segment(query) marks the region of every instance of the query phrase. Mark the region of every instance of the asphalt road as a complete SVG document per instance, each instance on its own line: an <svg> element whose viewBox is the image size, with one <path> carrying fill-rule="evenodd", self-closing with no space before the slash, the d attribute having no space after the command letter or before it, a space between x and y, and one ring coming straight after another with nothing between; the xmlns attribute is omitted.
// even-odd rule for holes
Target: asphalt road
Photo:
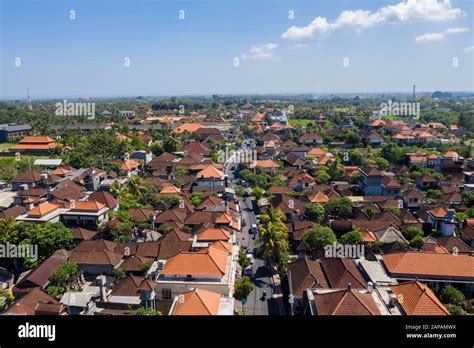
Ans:
<svg viewBox="0 0 474 348"><path fill-rule="evenodd" d="M241 230L241 237L240 242L242 247L247 247L246 253L250 253L254 254L253 275L251 278L254 285L254 289L247 298L247 303L243 306L247 315L281 315L279 304L277 299L272 298L273 290L271 273L265 261L257 256L257 246L258 240L253 238L249 231L252 224L257 224L257 221L254 210L252 208L252 201L250 197L244 198L239 198L239 203L241 211L242 220L245 220L246 224ZM230 186L235 188L235 173L231 170L232 164L228 164L225 168L225 173L228 177ZM262 297L264 292L266 293L266 298Z"/></svg>

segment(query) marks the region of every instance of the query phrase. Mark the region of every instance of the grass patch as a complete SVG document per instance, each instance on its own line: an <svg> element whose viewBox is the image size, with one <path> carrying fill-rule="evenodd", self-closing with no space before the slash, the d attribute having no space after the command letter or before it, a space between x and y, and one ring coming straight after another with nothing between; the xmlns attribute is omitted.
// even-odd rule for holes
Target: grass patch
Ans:
<svg viewBox="0 0 474 348"><path fill-rule="evenodd" d="M306 127L309 123L316 124L316 120L314 119L302 119L290 118L289 121L290 125L295 126L301 126Z"/></svg>
<svg viewBox="0 0 474 348"><path fill-rule="evenodd" d="M15 143L0 143L0 151L8 151L11 146L15 145Z"/></svg>

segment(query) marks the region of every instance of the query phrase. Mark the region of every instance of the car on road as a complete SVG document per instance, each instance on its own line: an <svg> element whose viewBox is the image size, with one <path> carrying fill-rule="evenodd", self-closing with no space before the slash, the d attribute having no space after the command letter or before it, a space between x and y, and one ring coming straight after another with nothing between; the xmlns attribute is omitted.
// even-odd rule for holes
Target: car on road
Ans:
<svg viewBox="0 0 474 348"><path fill-rule="evenodd" d="M250 233L255 234L257 234L258 231L257 226L256 224L252 224L250 229Z"/></svg>
<svg viewBox="0 0 474 348"><path fill-rule="evenodd" d="M244 270L244 275L247 276L252 276L253 274L253 270L252 265L247 266Z"/></svg>
<svg viewBox="0 0 474 348"><path fill-rule="evenodd" d="M249 253L247 254L246 255L247 259L248 258L251 265L253 264L255 260L254 261L254 257L253 254Z"/></svg>

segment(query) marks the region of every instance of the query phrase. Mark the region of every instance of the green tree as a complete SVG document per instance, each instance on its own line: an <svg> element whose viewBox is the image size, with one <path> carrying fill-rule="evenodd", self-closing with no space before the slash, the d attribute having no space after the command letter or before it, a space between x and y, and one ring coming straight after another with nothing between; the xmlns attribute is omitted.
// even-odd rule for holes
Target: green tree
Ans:
<svg viewBox="0 0 474 348"><path fill-rule="evenodd" d="M18 235L19 231L19 224L14 218L10 217L6 217L5 219L0 220L0 243L3 244L10 243L15 244L20 241L20 236Z"/></svg>
<svg viewBox="0 0 474 348"><path fill-rule="evenodd" d="M381 152L381 156L386 159L389 163L392 163L403 164L405 161L406 152L404 148L400 147L393 143L388 144L382 148Z"/></svg>
<svg viewBox="0 0 474 348"><path fill-rule="evenodd" d="M379 169L384 170L388 169L390 164L389 161L382 157L377 157L375 160L375 162Z"/></svg>
<svg viewBox="0 0 474 348"><path fill-rule="evenodd" d="M148 187L144 185L143 180L141 177L137 176L133 176L128 180L127 185L128 193L133 197L140 199L138 200L142 200L148 195L149 191Z"/></svg>
<svg viewBox="0 0 474 348"><path fill-rule="evenodd" d="M305 213L311 221L318 223L321 223L325 221L326 217L326 211L323 205L319 203L311 203L306 205L305 206Z"/></svg>
<svg viewBox="0 0 474 348"><path fill-rule="evenodd" d="M410 246L414 247L412 248L420 249L422 248L424 244L423 237L419 235L416 236L410 240Z"/></svg>
<svg viewBox="0 0 474 348"><path fill-rule="evenodd" d="M163 312L148 308L141 307L137 309L130 315L141 316L161 316Z"/></svg>
<svg viewBox="0 0 474 348"><path fill-rule="evenodd" d="M196 206L200 204L202 200L202 197L200 193L198 192L193 192L191 195L190 200L192 204Z"/></svg>
<svg viewBox="0 0 474 348"><path fill-rule="evenodd" d="M344 167L340 162L339 158L336 158L336 159L330 162L328 166L328 173L331 179L331 180L336 181L341 179L345 176L345 172Z"/></svg>
<svg viewBox="0 0 474 348"><path fill-rule="evenodd" d="M254 288L254 284L253 284L248 276L246 276L241 279L236 280L234 286L235 291L234 292L234 297L238 300L246 299L251 292L252 292Z"/></svg>
<svg viewBox="0 0 474 348"><path fill-rule="evenodd" d="M408 227L405 232L407 239L410 240L417 236L419 236L423 237L423 233L421 229L414 227Z"/></svg>
<svg viewBox="0 0 474 348"><path fill-rule="evenodd" d="M183 176L189 174L190 169L183 166L177 166L174 171L174 174L178 177Z"/></svg>
<svg viewBox="0 0 474 348"><path fill-rule="evenodd" d="M329 227L323 226L319 224L315 224L313 227L305 232L302 238L308 245L313 251L318 250L323 250L324 246L332 244L337 243L337 239L335 234Z"/></svg>
<svg viewBox="0 0 474 348"><path fill-rule="evenodd" d="M245 253L241 248L239 251L238 260L240 265L243 269L249 266L250 265L250 261L248 257L247 257Z"/></svg>
<svg viewBox="0 0 474 348"><path fill-rule="evenodd" d="M121 268L117 268L113 270L115 271L113 272L115 277L120 280L121 279L127 278L126 277L127 275L125 270Z"/></svg>
<svg viewBox="0 0 474 348"><path fill-rule="evenodd" d="M280 269L285 268L282 264L285 260L282 256L284 252L286 252L288 248L288 231L284 222L286 219L285 215L278 209L271 207L261 214L262 225L260 224L259 229L260 237L258 241L258 251L263 253L263 257L269 261L271 265L275 265Z"/></svg>
<svg viewBox="0 0 474 348"><path fill-rule="evenodd" d="M327 171L322 170L318 170L315 175L314 178L318 184L327 184L330 180L331 178Z"/></svg>
<svg viewBox="0 0 474 348"><path fill-rule="evenodd" d="M468 207L473 207L474 205L474 191L464 191L462 195L463 203Z"/></svg>
<svg viewBox="0 0 474 348"><path fill-rule="evenodd" d="M175 152L180 150L182 145L182 141L181 136L175 133L170 133L165 140L163 144L163 149L167 152Z"/></svg>
<svg viewBox="0 0 474 348"><path fill-rule="evenodd" d="M38 245L38 260L29 259L25 259L24 263L25 267L32 268L36 266L37 264L53 254L57 250L63 249L70 250L73 246L73 239L71 230L59 222L49 222L41 224L24 224L26 238L21 241L21 244Z"/></svg>
<svg viewBox="0 0 474 348"><path fill-rule="evenodd" d="M465 297L463 293L459 290L451 285L448 285L443 288L441 295L442 300L445 302L456 305L460 305L465 299Z"/></svg>
<svg viewBox="0 0 474 348"><path fill-rule="evenodd" d="M72 262L66 262L66 263L58 267L56 271L51 274L50 278L52 285L55 285L58 289L63 290L67 289L73 281L77 280L78 274L78 267L76 263Z"/></svg>
<svg viewBox="0 0 474 348"><path fill-rule="evenodd" d="M256 187L252 189L252 196L255 197L256 200L258 200L262 198L265 192L264 189L263 189L259 187Z"/></svg>
<svg viewBox="0 0 474 348"><path fill-rule="evenodd" d="M363 242L363 238L361 233L358 229L354 229L350 231L341 236L341 240L340 238L342 244L349 244L353 245L362 243Z"/></svg>
<svg viewBox="0 0 474 348"><path fill-rule="evenodd" d="M57 286L51 285L49 286L48 286L46 290L48 294L49 295L54 298L57 299L61 297L62 293L62 292Z"/></svg>
<svg viewBox="0 0 474 348"><path fill-rule="evenodd" d="M327 211L330 216L337 217L341 219L347 219L351 218L353 214L354 204L348 197L341 197L343 198L331 199L324 205Z"/></svg>

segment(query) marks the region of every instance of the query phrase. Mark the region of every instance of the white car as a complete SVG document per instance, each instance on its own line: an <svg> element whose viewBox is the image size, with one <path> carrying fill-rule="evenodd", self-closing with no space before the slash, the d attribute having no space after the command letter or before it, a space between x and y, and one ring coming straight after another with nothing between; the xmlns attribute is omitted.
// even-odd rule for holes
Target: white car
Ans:
<svg viewBox="0 0 474 348"><path fill-rule="evenodd" d="M250 254L246 254L246 256L249 260L251 265L253 265L255 260L254 259L253 254L249 253Z"/></svg>

